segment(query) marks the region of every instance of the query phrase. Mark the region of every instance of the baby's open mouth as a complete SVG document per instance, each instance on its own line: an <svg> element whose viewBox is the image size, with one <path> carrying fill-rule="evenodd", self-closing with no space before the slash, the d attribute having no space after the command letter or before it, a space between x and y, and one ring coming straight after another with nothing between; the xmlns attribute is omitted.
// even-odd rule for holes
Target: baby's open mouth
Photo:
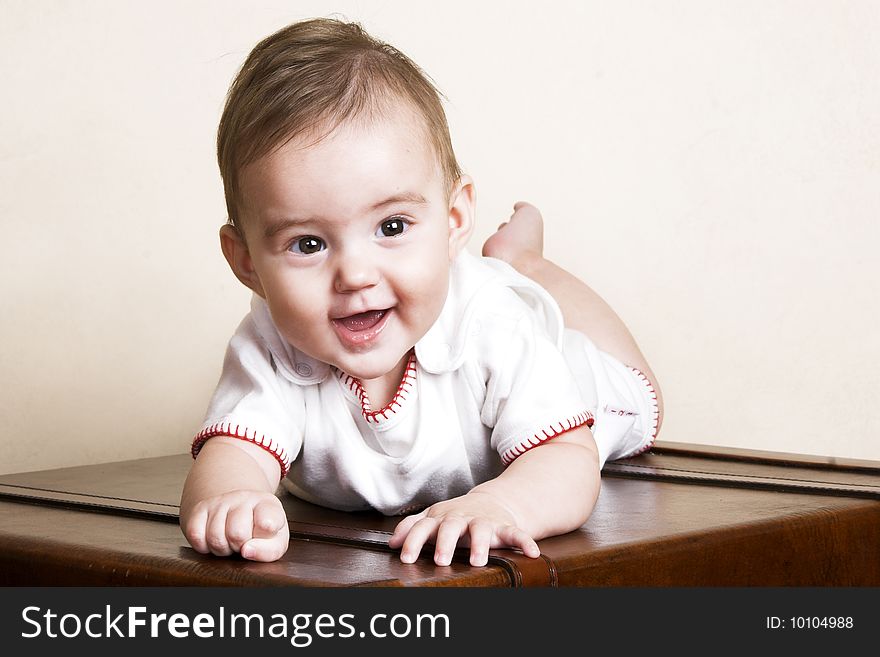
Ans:
<svg viewBox="0 0 880 657"><path fill-rule="evenodd" d="M369 329L379 323L388 311L387 308L382 310L373 310L337 319L336 321L350 331L357 332Z"/></svg>
<svg viewBox="0 0 880 657"><path fill-rule="evenodd" d="M360 350L375 345L393 313L393 307L379 310L373 310L333 319L332 324L339 339L346 347Z"/></svg>

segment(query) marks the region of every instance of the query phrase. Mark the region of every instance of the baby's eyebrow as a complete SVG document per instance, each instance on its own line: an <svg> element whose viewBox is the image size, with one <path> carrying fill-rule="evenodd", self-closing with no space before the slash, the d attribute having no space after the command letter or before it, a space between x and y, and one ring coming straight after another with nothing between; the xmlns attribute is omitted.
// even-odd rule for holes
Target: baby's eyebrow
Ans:
<svg viewBox="0 0 880 657"><path fill-rule="evenodd" d="M270 239L277 234L289 228L312 223L308 220L286 218L275 222L269 223L265 228L264 235L266 239Z"/></svg>
<svg viewBox="0 0 880 657"><path fill-rule="evenodd" d="M421 194L416 192L404 192L394 195L373 205L370 209L371 211L375 211L387 206L392 205L405 203L419 205L426 205L428 202L426 198Z"/></svg>

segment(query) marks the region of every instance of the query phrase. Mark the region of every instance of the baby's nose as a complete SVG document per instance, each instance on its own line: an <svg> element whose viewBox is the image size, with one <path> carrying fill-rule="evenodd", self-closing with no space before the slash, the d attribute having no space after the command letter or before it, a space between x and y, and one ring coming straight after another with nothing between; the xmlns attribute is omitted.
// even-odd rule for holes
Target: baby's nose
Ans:
<svg viewBox="0 0 880 657"><path fill-rule="evenodd" d="M379 279L378 269L374 262L364 253L349 253L340 256L336 269L335 290L340 293L355 291L376 285Z"/></svg>

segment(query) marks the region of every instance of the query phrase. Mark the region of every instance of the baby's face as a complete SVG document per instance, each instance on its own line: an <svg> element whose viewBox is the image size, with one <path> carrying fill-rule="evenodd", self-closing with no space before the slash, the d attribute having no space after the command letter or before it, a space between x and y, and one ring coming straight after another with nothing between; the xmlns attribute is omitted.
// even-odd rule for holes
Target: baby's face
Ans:
<svg viewBox="0 0 880 657"><path fill-rule="evenodd" d="M342 125L315 146L296 139L242 171L243 227L253 274L249 286L265 298L280 333L298 350L362 379L373 379L391 373L438 317L446 298L450 265L469 234L472 223L473 190L467 178L455 188L449 198L434 155L415 116L403 111L401 116L367 125L355 122Z"/></svg>

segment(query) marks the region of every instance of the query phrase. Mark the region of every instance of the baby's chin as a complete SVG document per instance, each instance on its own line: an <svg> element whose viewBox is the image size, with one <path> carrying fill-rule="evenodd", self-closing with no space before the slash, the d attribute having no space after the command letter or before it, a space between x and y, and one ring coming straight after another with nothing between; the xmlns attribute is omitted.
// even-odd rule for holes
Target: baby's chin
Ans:
<svg viewBox="0 0 880 657"><path fill-rule="evenodd" d="M363 381L381 378L390 374L403 362L407 359L411 348L399 356L373 357L373 354L365 354L357 355L335 365L340 370Z"/></svg>

